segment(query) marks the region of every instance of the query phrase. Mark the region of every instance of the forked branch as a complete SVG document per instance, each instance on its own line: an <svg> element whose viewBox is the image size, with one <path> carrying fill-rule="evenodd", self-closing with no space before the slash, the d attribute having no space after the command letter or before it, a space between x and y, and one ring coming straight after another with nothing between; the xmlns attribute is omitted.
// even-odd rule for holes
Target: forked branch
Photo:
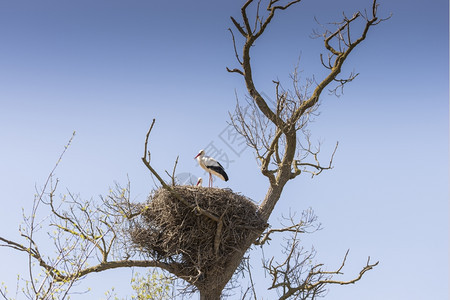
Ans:
<svg viewBox="0 0 450 300"><path fill-rule="evenodd" d="M326 285L330 284L334 284L345 285L353 284L360 280L366 272L372 269L380 263L378 261L374 263L370 263L370 257L368 257L366 264L361 270L357 276L352 279L348 280L333 280L333 275L343 275L342 270L345 264L349 251L347 250L341 265L337 270L331 271L325 271L320 268L320 265L313 267L307 277L306 281L309 282L309 279L318 276L325 275L326 279L319 280L316 282L311 282L304 287L308 290L314 290L320 289Z"/></svg>
<svg viewBox="0 0 450 300"><path fill-rule="evenodd" d="M292 179L299 175L303 172L310 173L312 177L316 176L320 174L325 170L329 170L333 168L332 163L333 165L333 160L339 144L339 142L336 142L336 145L331 155L329 162L327 166L322 166L318 157L320 150L320 148L317 149L317 151L312 151L310 146L303 150L307 152L307 156L312 155L314 159L314 163L306 162L300 159L298 160L294 160L293 165L293 171L291 175ZM309 138L308 141L309 144Z"/></svg>
<svg viewBox="0 0 450 300"><path fill-rule="evenodd" d="M270 241L273 234L293 233L295 237L299 234L305 234L312 233L321 229L321 224L317 222L317 217L314 212L311 208L303 211L299 221L298 222L294 222L295 216L290 214L288 217L283 217L282 228L267 229L253 244L263 246L265 243ZM291 225L286 225L283 223L287 221Z"/></svg>
<svg viewBox="0 0 450 300"><path fill-rule="evenodd" d="M366 272L377 266L379 262L371 263L369 257L366 264L361 270L357 276L349 280L337 280L333 277L343 275L343 271L349 251L347 251L340 266L336 270L328 271L323 269L323 264L319 264L313 265L312 262L315 256L315 250L307 251L299 247L299 243L296 232L283 252L287 256L281 263L277 263L274 258L265 262L264 267L272 277L272 284L269 289L273 289L277 290L280 299L288 299L292 297L303 299L315 299L324 295L327 291L328 285L346 285L353 284L360 280Z"/></svg>

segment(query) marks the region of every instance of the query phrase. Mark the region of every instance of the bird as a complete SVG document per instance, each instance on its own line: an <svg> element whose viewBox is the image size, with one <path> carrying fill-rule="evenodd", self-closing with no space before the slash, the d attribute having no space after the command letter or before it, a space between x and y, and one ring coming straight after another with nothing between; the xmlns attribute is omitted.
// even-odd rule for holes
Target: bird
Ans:
<svg viewBox="0 0 450 300"><path fill-rule="evenodd" d="M197 182L196 185L198 187L202 187L202 181L203 183L202 177L199 177Z"/></svg>
<svg viewBox="0 0 450 300"><path fill-rule="evenodd" d="M225 171L223 167L218 161L213 158L206 156L205 157L205 152L202 148L199 152L195 157L194 159L198 159L197 160L199 164L203 169L209 173L209 187L212 187L212 174L213 174L221 179L225 181L228 181L228 176Z"/></svg>

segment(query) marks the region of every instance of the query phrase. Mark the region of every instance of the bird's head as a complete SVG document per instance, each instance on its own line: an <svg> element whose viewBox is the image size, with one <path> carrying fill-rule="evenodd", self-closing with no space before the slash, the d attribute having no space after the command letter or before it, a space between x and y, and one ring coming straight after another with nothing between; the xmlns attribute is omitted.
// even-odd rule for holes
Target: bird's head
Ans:
<svg viewBox="0 0 450 300"><path fill-rule="evenodd" d="M204 155L205 153L203 149L199 151L199 153L193 158L195 159Z"/></svg>
<svg viewBox="0 0 450 300"><path fill-rule="evenodd" d="M197 186L202 186L202 181L203 181L201 177L199 177L197 182L196 185Z"/></svg>

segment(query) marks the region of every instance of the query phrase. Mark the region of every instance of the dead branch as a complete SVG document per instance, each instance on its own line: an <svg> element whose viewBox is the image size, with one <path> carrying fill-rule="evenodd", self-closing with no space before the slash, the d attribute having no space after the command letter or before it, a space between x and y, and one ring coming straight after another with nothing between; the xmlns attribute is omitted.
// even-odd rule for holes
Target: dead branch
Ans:
<svg viewBox="0 0 450 300"><path fill-rule="evenodd" d="M272 277L272 283L269 289L274 289L278 292L280 299L287 299L291 297L297 297L301 299L314 299L324 295L327 291L328 286L333 284L346 285L355 283L361 279L365 273L378 265L378 262L371 264L369 258L366 264L361 270L357 276L349 280L335 280L333 276L343 275L342 270L344 267L349 251L346 252L341 264L336 270L328 271L323 269L323 264L319 264L313 265L312 262L315 256L315 250L307 251L300 247L296 232L286 246L283 252L286 256L282 263L277 263L273 257L265 262L263 266Z"/></svg>
<svg viewBox="0 0 450 300"><path fill-rule="evenodd" d="M315 163L303 162L304 159L294 160L293 165L293 171L291 175L292 179L304 172L310 173L312 177L317 176L325 170L329 170L333 168L332 163L339 144L339 142L337 142L335 147L331 155L329 162L327 166L322 166L318 158L318 155L320 151L320 146L316 151L312 151L310 145L309 138L308 140L309 146L307 149L303 149L307 155L312 155L314 159ZM308 167L316 169L314 171L308 168ZM303 167L303 169L299 168Z"/></svg>
<svg viewBox="0 0 450 300"><path fill-rule="evenodd" d="M233 31L230 28L228 29L231 34L233 43L233 46L235 54L236 59L239 63L240 64L242 65L242 61L240 60L239 55L237 51L236 43ZM243 75L242 71L239 70L240 74ZM228 68L226 69L230 72L233 72L228 69Z"/></svg>
<svg viewBox="0 0 450 300"><path fill-rule="evenodd" d="M243 300L246 298L247 293L251 292L252 295L254 300L257 300L257 295L255 286L255 282L254 282L251 269L252 269L252 267L250 263L250 259L246 257L245 259L244 257L241 264L242 268L242 272L244 272L248 274L249 280L249 286L244 293L241 298Z"/></svg>
<svg viewBox="0 0 450 300"><path fill-rule="evenodd" d="M269 237L275 233L291 233L295 234L302 233L312 233L321 229L321 224L317 222L317 217L314 212L312 208L303 211L300 218L298 222L294 221L296 215L290 213L288 217L283 216L282 226L285 227L274 229L267 229L253 244L262 246L272 239ZM286 221L290 225L285 225Z"/></svg>
<svg viewBox="0 0 450 300"><path fill-rule="evenodd" d="M170 188L165 182L153 168L150 164L151 153L147 150L148 148L148 142L149 136L153 127L155 123L155 119L153 119L150 127L146 135L146 137L144 147L144 154L142 158L141 158L145 166L149 169L152 174L156 177L163 187L170 190Z"/></svg>
<svg viewBox="0 0 450 300"><path fill-rule="evenodd" d="M172 186L172 187L176 185L175 173L178 162L179 157L178 155L174 164L173 171L172 169L172 174L169 174L168 171L165 171L167 175L171 178Z"/></svg>
<svg viewBox="0 0 450 300"><path fill-rule="evenodd" d="M349 249L345 255L341 265L337 270L333 271L324 271L319 268L314 267L308 275L308 279L316 276L323 275L331 275L328 279L318 280L317 282L306 284L305 288L309 290L320 289L329 284L333 284L346 285L353 284L360 280L365 273L366 272L372 269L379 264L379 260L375 263L370 263L370 258L369 256L365 266L364 266L356 277L350 280L344 281L346 280L332 280L332 275L340 275L344 274L341 271L345 264L346 259L349 252Z"/></svg>

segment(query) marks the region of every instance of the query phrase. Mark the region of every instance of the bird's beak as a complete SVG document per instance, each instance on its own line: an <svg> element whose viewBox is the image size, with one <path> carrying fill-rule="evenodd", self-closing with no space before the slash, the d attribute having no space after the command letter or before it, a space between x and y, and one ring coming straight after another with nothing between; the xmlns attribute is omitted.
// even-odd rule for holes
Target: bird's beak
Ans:
<svg viewBox="0 0 450 300"><path fill-rule="evenodd" d="M194 158L195 160L200 154L201 153L197 154Z"/></svg>

